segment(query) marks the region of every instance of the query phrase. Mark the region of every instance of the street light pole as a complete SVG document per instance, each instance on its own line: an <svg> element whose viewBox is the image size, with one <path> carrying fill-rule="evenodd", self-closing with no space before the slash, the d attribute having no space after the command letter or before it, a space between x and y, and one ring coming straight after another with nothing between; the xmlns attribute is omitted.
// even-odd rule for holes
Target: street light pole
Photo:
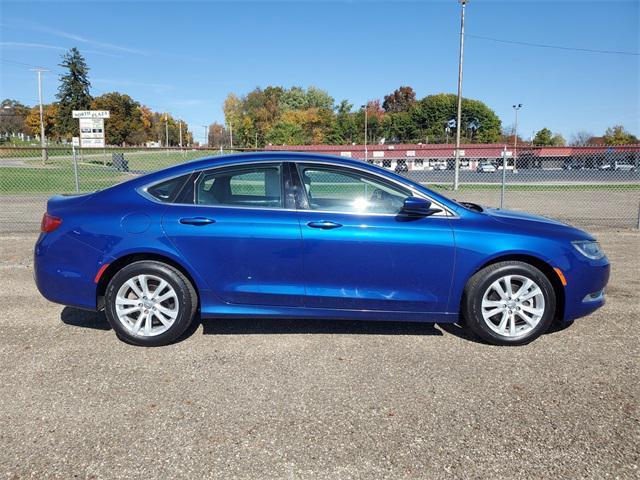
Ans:
<svg viewBox="0 0 640 480"><path fill-rule="evenodd" d="M518 128L518 113L520 108L522 108L522 104L515 104L511 107L513 107L515 111L515 116L514 139L514 150L513 154L514 162L514 172L516 171L517 167L517 150Z"/></svg>
<svg viewBox="0 0 640 480"><path fill-rule="evenodd" d="M208 127L207 125L203 125L204 131L204 138L203 145L208 147L209 146L208 131Z"/></svg>
<svg viewBox="0 0 640 480"><path fill-rule="evenodd" d="M42 97L42 73L50 70L39 68L35 68L30 70L37 72L38 82L39 111L40 125L40 136L42 152L42 161L44 165L47 160L48 154L47 156L46 143L45 132L44 119Z"/></svg>
<svg viewBox="0 0 640 480"><path fill-rule="evenodd" d="M462 99L462 86L463 70L464 48L464 35L465 13L466 4L468 0L459 0L461 4L461 21L460 36L459 59L458 79L457 100L457 112L456 135L455 163L454 168L454 190L458 190L459 186L459 172L460 150L461 113Z"/></svg>
<svg viewBox="0 0 640 480"><path fill-rule="evenodd" d="M182 132L182 120L179 120L179 147L181 148L183 147Z"/></svg>

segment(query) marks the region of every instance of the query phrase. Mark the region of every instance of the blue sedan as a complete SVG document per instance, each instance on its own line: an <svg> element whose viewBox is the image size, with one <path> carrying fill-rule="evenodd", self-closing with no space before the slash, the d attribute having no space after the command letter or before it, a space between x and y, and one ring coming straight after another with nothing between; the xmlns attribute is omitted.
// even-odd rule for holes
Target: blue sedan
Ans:
<svg viewBox="0 0 640 480"><path fill-rule="evenodd" d="M103 311L120 339L137 345L154 346L171 343L180 337L196 317L307 318L462 323L484 341L500 345L525 345L546 331L554 320L566 323L602 307L610 266L597 241L588 233L547 218L454 201L394 173L362 162L343 158L278 152L221 156L187 163L133 179L102 191L76 196L58 196L50 198L35 248L35 279L40 292L51 301L84 309Z"/></svg>

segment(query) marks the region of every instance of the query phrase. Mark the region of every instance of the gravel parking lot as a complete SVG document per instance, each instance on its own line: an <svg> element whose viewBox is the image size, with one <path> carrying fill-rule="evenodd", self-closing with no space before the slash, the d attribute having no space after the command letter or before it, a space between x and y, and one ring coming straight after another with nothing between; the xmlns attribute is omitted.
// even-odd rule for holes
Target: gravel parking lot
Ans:
<svg viewBox="0 0 640 480"><path fill-rule="evenodd" d="M155 349L132 347L118 341L102 316L49 303L39 296L32 279L31 251L34 234L0 234L0 295L4 313L0 318L0 468L5 478L297 478L637 478L640 448L638 333L640 326L640 234L631 230L596 230L613 264L607 306L563 330L555 330L526 347L504 348L483 345L467 337L456 327L420 324L301 321L204 321L179 344Z"/></svg>

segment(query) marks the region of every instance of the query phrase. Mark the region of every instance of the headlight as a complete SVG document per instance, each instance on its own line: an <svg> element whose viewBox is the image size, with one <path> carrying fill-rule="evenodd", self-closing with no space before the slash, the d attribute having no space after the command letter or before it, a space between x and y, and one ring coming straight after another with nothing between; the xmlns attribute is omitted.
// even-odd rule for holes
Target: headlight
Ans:
<svg viewBox="0 0 640 480"><path fill-rule="evenodd" d="M605 255L598 242L596 241L575 241L571 244L583 255L590 259L597 260L603 258Z"/></svg>

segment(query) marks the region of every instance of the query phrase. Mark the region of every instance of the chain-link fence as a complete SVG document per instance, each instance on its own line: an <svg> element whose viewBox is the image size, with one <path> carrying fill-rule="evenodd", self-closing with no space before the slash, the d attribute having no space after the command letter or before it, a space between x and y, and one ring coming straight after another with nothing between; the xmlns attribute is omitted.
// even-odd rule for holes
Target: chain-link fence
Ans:
<svg viewBox="0 0 640 480"><path fill-rule="evenodd" d="M453 190L455 171L454 149L445 145L376 145L365 147L351 146L268 147L268 150L290 150L319 152L366 160L401 174L455 199L491 206L533 212L581 226L597 225L630 228L637 228L640 217L640 146L600 147L522 147L517 149L504 145L467 145L460 153L458 190ZM101 150L75 151L71 148L47 148L45 162L40 148L0 147L0 231L36 231L49 196L59 193L87 192L101 189L136 176L197 158L227 153L217 149L112 148Z"/></svg>

